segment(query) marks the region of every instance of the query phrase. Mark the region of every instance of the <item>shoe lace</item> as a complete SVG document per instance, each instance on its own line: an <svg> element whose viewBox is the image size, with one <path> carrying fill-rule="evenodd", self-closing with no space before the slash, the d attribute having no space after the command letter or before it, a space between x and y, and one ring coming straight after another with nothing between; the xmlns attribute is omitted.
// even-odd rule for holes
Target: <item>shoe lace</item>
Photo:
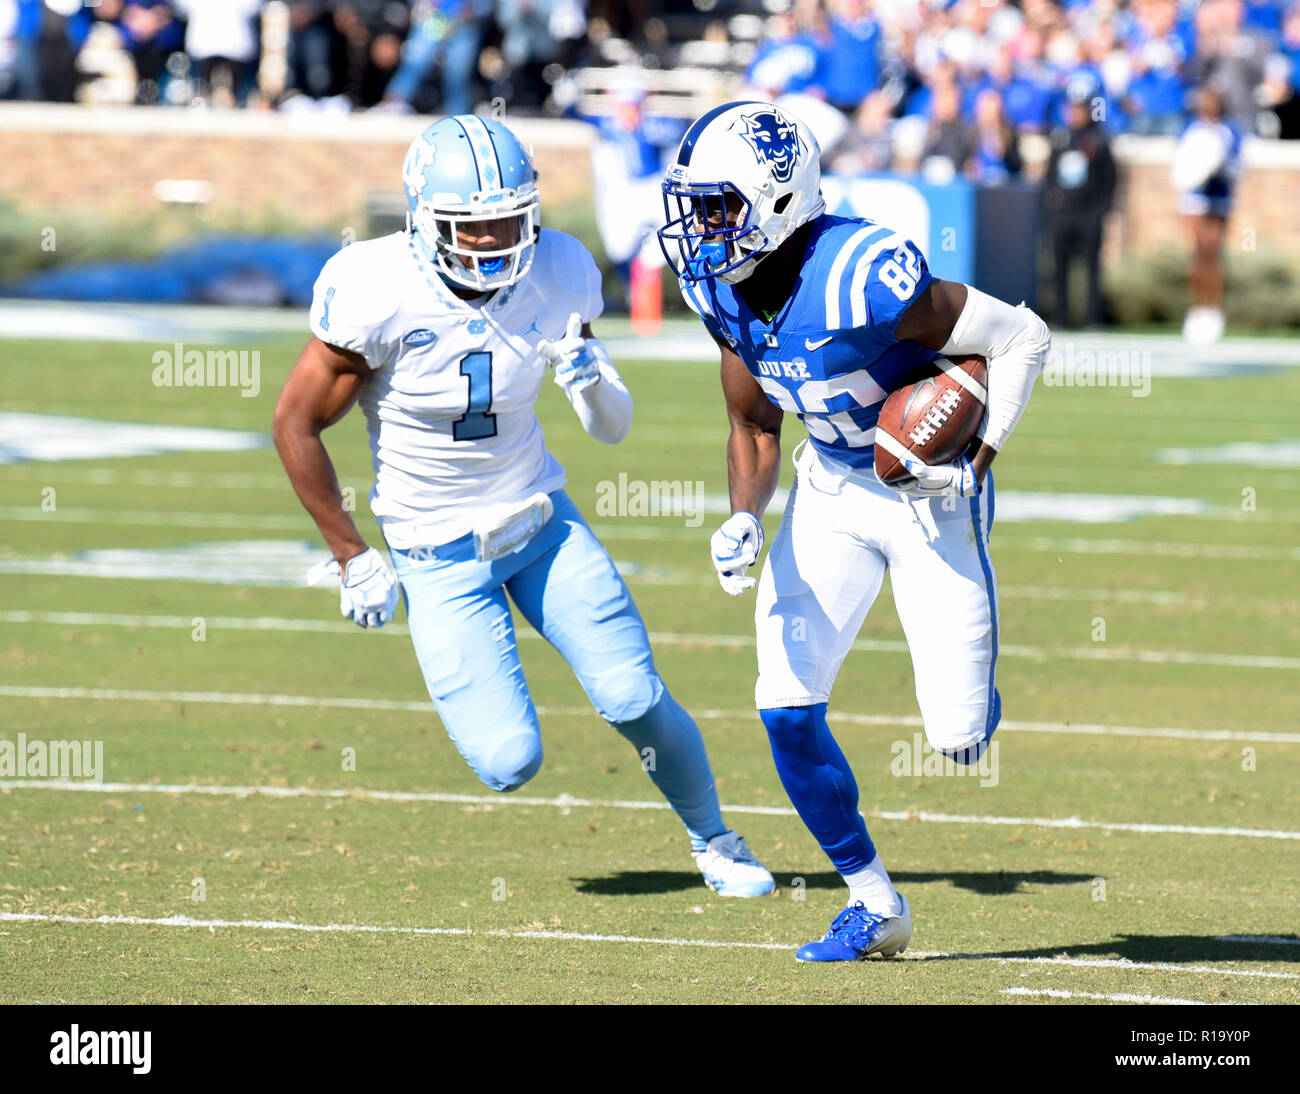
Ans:
<svg viewBox="0 0 1300 1094"><path fill-rule="evenodd" d="M838 913L833 921L823 941L836 940L860 944L869 942L888 917L883 914L868 912L860 901Z"/></svg>

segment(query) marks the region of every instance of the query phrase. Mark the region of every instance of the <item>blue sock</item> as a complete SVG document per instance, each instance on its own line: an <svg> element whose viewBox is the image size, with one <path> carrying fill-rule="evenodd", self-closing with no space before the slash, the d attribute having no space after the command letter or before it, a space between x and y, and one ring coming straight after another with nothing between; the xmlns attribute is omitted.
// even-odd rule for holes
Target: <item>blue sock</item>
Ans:
<svg viewBox="0 0 1300 1094"><path fill-rule="evenodd" d="M705 851L709 839L728 831L722 818L716 789L702 735L692 718L665 689L659 702L640 718L615 724L615 728L636 747L643 767L687 828L693 851Z"/></svg>
<svg viewBox="0 0 1300 1094"><path fill-rule="evenodd" d="M769 738L779 777L798 814L840 874L852 874L867 867L877 854L858 809L859 791L848 762L831 734L826 719L827 703L809 706L765 709L759 712Z"/></svg>

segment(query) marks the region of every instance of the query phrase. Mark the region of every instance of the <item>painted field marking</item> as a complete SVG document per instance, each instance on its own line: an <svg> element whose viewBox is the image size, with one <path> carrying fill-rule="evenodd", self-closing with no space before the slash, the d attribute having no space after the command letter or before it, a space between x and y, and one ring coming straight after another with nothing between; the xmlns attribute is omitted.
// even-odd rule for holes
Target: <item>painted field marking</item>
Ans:
<svg viewBox="0 0 1300 1094"><path fill-rule="evenodd" d="M1076 660L1189 665L1280 670L1300 670L1300 657L1211 652L1095 647L1048 647L1010 644L999 646L1000 655L1042 661L1053 658ZM8 611L0 611L0 622L70 625L103 625L191 629L197 617L173 615L133 615L113 613ZM278 630L360 635L361 629L349 622L320 620L284 620L271 617L203 617L207 625L233 630L263 631ZM751 635L702 634L679 632L649 632L651 645L723 649L752 649L757 640ZM911 654L907 643L900 639L857 639L852 646L853 651ZM377 632L381 634L409 635L408 626L394 622ZM516 630L519 640L539 640L543 637L530 628L522 627Z"/></svg>
<svg viewBox="0 0 1300 1094"><path fill-rule="evenodd" d="M0 779L0 791L31 790L109 793L197 794L224 797L322 798L508 806L531 806L563 809L596 808L639 810L669 810L667 801L611 800L578 798L565 794L554 798L526 797L515 794L495 796L412 791L389 791L362 789L88 782L32 778L28 779ZM1090 820L1078 817L1050 818L937 813L926 811L877 810L863 814L870 819L949 824L971 824L1075 830L1123 831L1144 834L1176 834L1288 840L1300 840L1300 832L1295 831ZM738 814L777 816L797 816L791 807L724 804L723 810Z"/></svg>
<svg viewBox="0 0 1300 1094"><path fill-rule="evenodd" d="M199 919L186 916L150 917L104 915L93 917L0 911L0 922L21 923L56 923L78 925L116 925L206 929L212 932L221 929L287 930L307 933L386 934L523 939L729 949L794 950L797 944L743 941L653 937L543 930L537 931L357 924L311 924L292 921ZM903 961L962 960L1039 964L1132 971L1183 971L1261 979L1300 979L1300 974L1257 970L1224 969L1211 966L1140 962L1117 959L1023 958L996 954L908 952L898 958Z"/></svg>

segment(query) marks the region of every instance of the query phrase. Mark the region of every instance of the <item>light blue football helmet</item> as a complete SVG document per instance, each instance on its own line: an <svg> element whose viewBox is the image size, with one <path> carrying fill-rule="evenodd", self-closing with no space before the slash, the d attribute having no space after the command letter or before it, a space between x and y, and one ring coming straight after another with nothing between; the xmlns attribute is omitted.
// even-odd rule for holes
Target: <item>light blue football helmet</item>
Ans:
<svg viewBox="0 0 1300 1094"><path fill-rule="evenodd" d="M446 117L428 126L409 147L403 165L403 181L408 203L407 225L419 253L447 280L459 286L484 292L512 285L528 274L540 230L540 199L536 186L537 173L528 151L509 129L497 121L470 115ZM483 222L493 222L499 246L491 250L472 250L460 245L455 226L475 221L475 235L482 234Z"/></svg>

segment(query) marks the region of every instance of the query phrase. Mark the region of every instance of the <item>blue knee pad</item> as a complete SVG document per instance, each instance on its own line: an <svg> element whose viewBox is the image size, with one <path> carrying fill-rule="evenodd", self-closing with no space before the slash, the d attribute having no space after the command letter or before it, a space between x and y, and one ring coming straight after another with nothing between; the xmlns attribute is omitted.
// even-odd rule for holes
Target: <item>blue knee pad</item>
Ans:
<svg viewBox="0 0 1300 1094"><path fill-rule="evenodd" d="M537 774L543 762L543 751L539 735L531 731L523 731L491 739L489 749L471 754L463 753L471 768L482 782L492 790L505 793L517 790Z"/></svg>
<svg viewBox="0 0 1300 1094"><path fill-rule="evenodd" d="M620 669L608 672L592 687L590 698L596 709L607 722L615 725L634 722L644 717L660 703L665 693L661 679L653 672L647 673L637 665L629 665Z"/></svg>

